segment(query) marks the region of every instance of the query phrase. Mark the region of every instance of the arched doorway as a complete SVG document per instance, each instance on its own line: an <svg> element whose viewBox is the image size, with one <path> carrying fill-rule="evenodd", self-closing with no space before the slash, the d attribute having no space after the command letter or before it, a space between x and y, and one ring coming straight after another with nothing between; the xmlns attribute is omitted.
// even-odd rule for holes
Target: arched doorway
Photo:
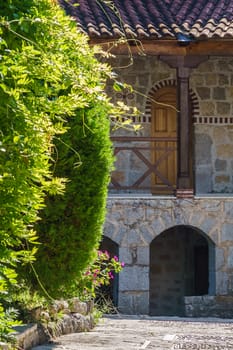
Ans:
<svg viewBox="0 0 233 350"><path fill-rule="evenodd" d="M152 192L155 194L173 194L176 188L177 174L177 114L176 105L177 107L176 98L176 86L167 86L160 89L154 94L153 99L154 101L151 106L151 111L152 115L151 122L151 136L156 139L152 146L152 161L155 167L154 173L152 177Z"/></svg>
<svg viewBox="0 0 233 350"><path fill-rule="evenodd" d="M118 286L119 284L118 273L111 282L109 286L107 286L103 287L101 291L102 295L101 295L109 305L111 308L111 302L115 308L116 307L118 306ZM109 238L105 236L104 235L99 248L99 249L103 251L107 251L109 253L110 257L119 256L119 245ZM113 312L115 310L109 310Z"/></svg>
<svg viewBox="0 0 233 350"><path fill-rule="evenodd" d="M214 282L212 273L214 262L214 243L204 234L199 230L190 226L184 226L183 225L173 227L165 231L153 240L150 246L150 315L177 316L184 316L184 296L191 296L204 295L213 293L214 287Z"/></svg>

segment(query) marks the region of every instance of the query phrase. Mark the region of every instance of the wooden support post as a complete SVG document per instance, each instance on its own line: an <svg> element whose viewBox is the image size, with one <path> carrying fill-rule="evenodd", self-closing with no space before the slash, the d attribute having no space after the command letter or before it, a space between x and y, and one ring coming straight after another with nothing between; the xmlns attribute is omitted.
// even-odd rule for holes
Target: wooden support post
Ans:
<svg viewBox="0 0 233 350"><path fill-rule="evenodd" d="M178 136L178 147L177 154L178 152L177 162L178 160L177 169L177 186L176 195L177 197L186 198L193 197L194 193L192 162L192 146L193 142L192 137L192 120L190 99L189 92L189 80L191 69L197 67L202 62L209 58L206 56L159 56L160 60L165 61L171 68L176 68L177 78L177 108L178 110L177 114Z"/></svg>
<svg viewBox="0 0 233 350"><path fill-rule="evenodd" d="M178 164L177 171L178 169L177 180L177 195L179 195L180 190L188 190L191 196L193 192L192 169L191 168L191 146L192 141L191 132L191 115L190 110L191 110L189 94L189 84L190 68L179 66L175 69L177 69L177 89L178 113L177 117L178 125Z"/></svg>

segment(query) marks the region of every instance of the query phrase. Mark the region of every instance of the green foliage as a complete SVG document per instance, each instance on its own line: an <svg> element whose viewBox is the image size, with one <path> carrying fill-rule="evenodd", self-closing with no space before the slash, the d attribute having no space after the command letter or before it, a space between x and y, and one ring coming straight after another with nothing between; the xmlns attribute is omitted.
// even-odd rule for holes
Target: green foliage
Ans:
<svg viewBox="0 0 233 350"><path fill-rule="evenodd" d="M102 226L104 221L107 190L109 179L109 174L112 164L112 151L109 136L109 122L106 117L108 110L102 100L96 100L96 102L84 109L78 110L76 116L69 119L69 129L60 139L56 140L56 146L57 158L55 172L57 176L67 177L69 180L66 186L66 191L62 197L49 197L46 201L46 208L42 214L42 219L39 225L40 240L43 244L39 248L35 268L45 288L53 297L70 296L80 274L85 267L93 258L102 234Z"/></svg>
<svg viewBox="0 0 233 350"><path fill-rule="evenodd" d="M100 239L105 212L106 190L113 158L109 134L109 120L106 115L120 115L122 111L112 106L104 92L106 80L111 74L109 67L97 61L95 55L100 52L95 46L90 50L86 37L78 32L74 21L68 19L60 9L49 0L5 0L0 9L0 118L1 122L0 139L0 291L0 301L9 298L10 286L16 283L17 271L20 279L25 279L40 291L39 279L34 280L34 273L29 274L24 265L34 263L36 252L38 259L35 266L43 285L55 296L66 294L67 288L72 287L81 272L94 256L94 250ZM5 311L1 308L0 317L8 319ZM39 214L42 218L36 234L35 224L40 219ZM0 340L7 331L0 328ZM47 209L43 211L46 196ZM7 321L8 330L11 323ZM57 193L61 196L53 197Z"/></svg>
<svg viewBox="0 0 233 350"><path fill-rule="evenodd" d="M86 300L91 298L95 298L103 286L109 286L111 282L114 278L116 273L120 272L124 266L124 263L119 261L117 256L111 257L107 251L100 251L99 249L96 260L83 271L82 275L77 284L77 288L78 294L80 298L85 298Z"/></svg>
<svg viewBox="0 0 233 350"><path fill-rule="evenodd" d="M10 308L6 310L1 306L0 307L0 338L2 342L6 342L13 343L15 342L15 339L13 335L13 331L12 327L20 324L16 321L15 320L18 315L15 309Z"/></svg>

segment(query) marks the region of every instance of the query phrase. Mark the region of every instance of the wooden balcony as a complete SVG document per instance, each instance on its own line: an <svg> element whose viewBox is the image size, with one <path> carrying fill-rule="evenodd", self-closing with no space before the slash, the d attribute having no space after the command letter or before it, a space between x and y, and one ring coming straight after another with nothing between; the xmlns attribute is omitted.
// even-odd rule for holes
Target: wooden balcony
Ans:
<svg viewBox="0 0 233 350"><path fill-rule="evenodd" d="M116 158L115 165L115 169L112 173L110 187L110 193L148 193L161 195L164 194L174 195L176 188L176 165L171 163L176 163L177 143L177 138L173 137L166 138L164 137L135 137L113 136L112 140L114 144L114 153Z"/></svg>

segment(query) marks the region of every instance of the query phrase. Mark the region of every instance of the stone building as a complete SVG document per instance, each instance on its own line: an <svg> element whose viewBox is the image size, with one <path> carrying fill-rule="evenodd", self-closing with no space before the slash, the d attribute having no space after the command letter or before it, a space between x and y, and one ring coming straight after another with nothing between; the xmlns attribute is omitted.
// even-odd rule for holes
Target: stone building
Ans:
<svg viewBox="0 0 233 350"><path fill-rule="evenodd" d="M133 91L126 87L120 91L115 91L110 84L108 91L114 101L120 100L131 106L136 106L140 112L139 117L132 117L133 123L140 124L141 128L135 133L126 129L113 130L112 137L115 147L116 161L109 192L106 221L102 246L119 255L126 265L114 288L114 298L121 312L131 314L206 316L232 317L233 311L233 56L233 5L231 1L191 0L147 0L112 1L107 3L91 0L78 0L79 6L72 7L74 2L59 1L77 21L78 27L89 35L91 42L101 44L116 55L111 60L120 81L132 85ZM118 38L128 38L126 43Z"/></svg>

